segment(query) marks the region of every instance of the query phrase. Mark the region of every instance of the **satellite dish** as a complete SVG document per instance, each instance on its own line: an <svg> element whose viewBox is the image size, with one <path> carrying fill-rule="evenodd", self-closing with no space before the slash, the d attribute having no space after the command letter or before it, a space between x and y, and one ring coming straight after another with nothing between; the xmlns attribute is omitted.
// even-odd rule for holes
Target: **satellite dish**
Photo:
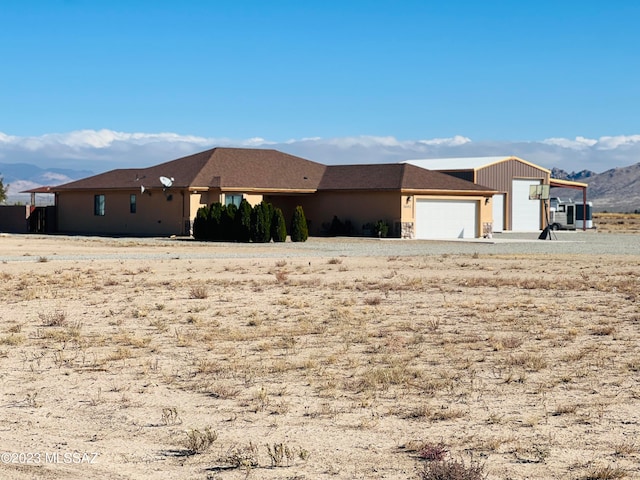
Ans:
<svg viewBox="0 0 640 480"><path fill-rule="evenodd" d="M171 177L160 176L159 179L162 184L165 188L168 188L172 186L174 179L175 178Z"/></svg>
<svg viewBox="0 0 640 480"><path fill-rule="evenodd" d="M140 188L142 194L145 192L145 188L142 184Z"/></svg>

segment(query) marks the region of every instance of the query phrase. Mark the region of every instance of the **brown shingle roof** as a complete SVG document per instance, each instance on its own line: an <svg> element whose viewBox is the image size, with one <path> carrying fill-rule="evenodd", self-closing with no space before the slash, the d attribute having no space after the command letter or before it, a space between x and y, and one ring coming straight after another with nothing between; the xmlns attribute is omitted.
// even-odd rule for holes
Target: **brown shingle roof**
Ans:
<svg viewBox="0 0 640 480"><path fill-rule="evenodd" d="M173 178L173 188L196 188L219 187L224 190L312 192L318 190L371 190L456 191L485 192L493 190L455 177L409 164L393 164L325 165L274 150L266 149L216 148L143 169L118 169L52 188L53 191L85 190L136 189L143 185L147 188L162 188L159 178L163 176Z"/></svg>
<svg viewBox="0 0 640 480"><path fill-rule="evenodd" d="M341 165L327 166L326 172L317 190L430 190L445 190L485 192L494 190L439 172L425 169L409 164L365 164L361 165Z"/></svg>
<svg viewBox="0 0 640 480"><path fill-rule="evenodd" d="M174 178L173 186L177 188L219 186L224 189L273 190L315 191L326 167L321 164L274 150L261 149L216 148L147 168L137 169L117 169L56 187L55 191L77 190L123 189L138 188L142 185L148 188L161 188L160 176Z"/></svg>

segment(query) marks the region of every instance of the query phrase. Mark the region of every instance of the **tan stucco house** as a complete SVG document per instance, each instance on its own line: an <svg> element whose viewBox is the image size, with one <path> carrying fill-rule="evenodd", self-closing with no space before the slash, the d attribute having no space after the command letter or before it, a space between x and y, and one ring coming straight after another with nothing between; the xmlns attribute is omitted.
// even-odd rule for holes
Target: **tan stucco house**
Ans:
<svg viewBox="0 0 640 480"><path fill-rule="evenodd" d="M265 200L282 209L288 219L297 205L301 205L309 222L310 235L321 235L325 226L335 217L351 223L355 234L363 234L366 225L383 219L390 227L390 235L405 238L478 238L491 230L493 189L449 175L408 164L325 165L274 150L233 148L216 148L147 168L114 170L52 188L56 195L57 229L59 233L144 236L189 235L197 209L215 202L238 204L243 197L253 205Z"/></svg>

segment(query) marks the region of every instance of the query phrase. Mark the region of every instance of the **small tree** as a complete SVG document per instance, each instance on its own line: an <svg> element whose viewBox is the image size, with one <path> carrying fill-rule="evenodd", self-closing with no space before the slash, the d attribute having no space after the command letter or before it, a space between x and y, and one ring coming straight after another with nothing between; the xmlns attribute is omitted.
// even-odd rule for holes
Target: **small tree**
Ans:
<svg viewBox="0 0 640 480"><path fill-rule="evenodd" d="M258 243L268 243L271 239L271 227L272 209L271 205L263 201L253 207L251 214L251 241Z"/></svg>
<svg viewBox="0 0 640 480"><path fill-rule="evenodd" d="M285 242L287 234L286 228L286 224L283 213L281 209L277 207L273 209L273 215L271 225L271 236L274 242Z"/></svg>
<svg viewBox="0 0 640 480"><path fill-rule="evenodd" d="M8 183L6 186L3 183L3 178L4 177L0 176L0 203L4 203L6 201L7 195L7 191L9 187Z"/></svg>
<svg viewBox="0 0 640 480"><path fill-rule="evenodd" d="M222 219L223 213L223 205L219 202L211 204L209 212L208 223L208 239L210 240L219 241L223 239Z"/></svg>
<svg viewBox="0 0 640 480"><path fill-rule="evenodd" d="M223 208L222 216L221 220L222 238L226 241L230 241L237 240L234 227L235 221L235 217L237 214L238 209L234 204L230 204Z"/></svg>
<svg viewBox="0 0 640 480"><path fill-rule="evenodd" d="M251 223L252 207L246 199L242 199L235 216L234 221L234 238L240 242L249 242L251 238Z"/></svg>
<svg viewBox="0 0 640 480"><path fill-rule="evenodd" d="M383 238L387 237L389 229L389 227L387 223L382 220L380 220L374 224L373 231L373 235L377 237Z"/></svg>
<svg viewBox="0 0 640 480"><path fill-rule="evenodd" d="M205 206L198 209L194 220L193 227L193 235L195 239L200 240L207 240L207 227L209 212L209 207Z"/></svg>
<svg viewBox="0 0 640 480"><path fill-rule="evenodd" d="M294 211L291 226L291 242L303 242L307 240L308 236L308 227L304 212L302 206L297 206Z"/></svg>

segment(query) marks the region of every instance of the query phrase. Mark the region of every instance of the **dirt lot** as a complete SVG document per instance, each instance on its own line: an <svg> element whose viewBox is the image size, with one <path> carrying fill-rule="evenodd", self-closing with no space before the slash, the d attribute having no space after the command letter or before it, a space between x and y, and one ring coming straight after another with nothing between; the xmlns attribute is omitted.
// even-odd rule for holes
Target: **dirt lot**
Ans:
<svg viewBox="0 0 640 480"><path fill-rule="evenodd" d="M640 233L640 214L636 213L593 213L593 222L597 227L600 232L609 233Z"/></svg>
<svg viewBox="0 0 640 480"><path fill-rule="evenodd" d="M0 238L0 281L0 479L415 479L432 458L482 467L490 479L585 479L640 478L640 255L507 254L481 253L350 256L337 255L330 241L317 244L312 255L288 257L285 246L218 245L6 236Z"/></svg>

